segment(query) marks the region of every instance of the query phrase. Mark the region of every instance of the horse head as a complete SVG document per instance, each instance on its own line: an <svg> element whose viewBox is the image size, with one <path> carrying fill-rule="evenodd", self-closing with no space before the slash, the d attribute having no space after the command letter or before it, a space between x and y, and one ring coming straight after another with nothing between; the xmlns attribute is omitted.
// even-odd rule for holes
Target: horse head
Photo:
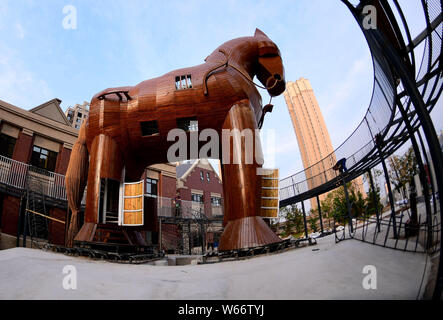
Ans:
<svg viewBox="0 0 443 320"><path fill-rule="evenodd" d="M274 97L282 94L285 90L285 75L284 68L280 52L276 44L264 33L260 30L256 29L254 37L257 41L258 47L258 66L256 71L256 75L259 81L266 87L269 94Z"/></svg>

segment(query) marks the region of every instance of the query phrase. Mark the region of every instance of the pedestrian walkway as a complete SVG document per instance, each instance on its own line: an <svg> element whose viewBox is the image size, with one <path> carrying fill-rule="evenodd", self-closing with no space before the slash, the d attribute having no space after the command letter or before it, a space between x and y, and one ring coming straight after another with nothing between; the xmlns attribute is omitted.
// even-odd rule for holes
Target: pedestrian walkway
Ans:
<svg viewBox="0 0 443 320"><path fill-rule="evenodd" d="M334 235L318 240L318 244L278 254L258 257L246 260L206 265L169 266L135 265L118 264L75 257L35 249L17 248L0 251L0 299L266 299L416 299L425 267L426 255L419 253L409 253L380 247L353 240L348 240L335 245ZM63 268L67 265L75 266L77 274L77 290L67 290L63 289ZM364 273L363 268L368 265L376 266L377 290L366 290L363 286Z"/></svg>

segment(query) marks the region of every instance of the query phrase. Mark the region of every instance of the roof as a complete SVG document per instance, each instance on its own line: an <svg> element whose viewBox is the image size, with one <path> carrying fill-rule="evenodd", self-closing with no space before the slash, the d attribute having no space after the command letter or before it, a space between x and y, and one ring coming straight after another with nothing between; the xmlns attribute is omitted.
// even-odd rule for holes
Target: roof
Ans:
<svg viewBox="0 0 443 320"><path fill-rule="evenodd" d="M192 172L194 168L198 166L213 171L220 180L221 183L221 180L217 172L213 167L209 161L205 159L198 159L200 160L189 161L191 162L186 162L177 166L176 169L177 179L182 179L182 180L186 179L188 175Z"/></svg>
<svg viewBox="0 0 443 320"><path fill-rule="evenodd" d="M193 161L188 163L188 162L181 164L176 167L176 171L177 177L178 179L182 178L189 169L193 166L196 161Z"/></svg>
<svg viewBox="0 0 443 320"><path fill-rule="evenodd" d="M60 107L61 100L56 98L53 99L48 101L28 111L32 113L38 114L44 117L55 121L69 126L71 125L69 121L67 119L64 113Z"/></svg>
<svg viewBox="0 0 443 320"><path fill-rule="evenodd" d="M71 127L71 124L60 121L54 120L50 114L49 117L46 113L52 109L55 113L54 108L59 108L59 99L53 99L29 111L18 107L1 100L0 101L0 116L3 121L11 123L17 126L31 130L36 132L40 135L55 138L54 134L55 134L54 130L58 132L58 140L71 143L73 144L77 140L78 130Z"/></svg>

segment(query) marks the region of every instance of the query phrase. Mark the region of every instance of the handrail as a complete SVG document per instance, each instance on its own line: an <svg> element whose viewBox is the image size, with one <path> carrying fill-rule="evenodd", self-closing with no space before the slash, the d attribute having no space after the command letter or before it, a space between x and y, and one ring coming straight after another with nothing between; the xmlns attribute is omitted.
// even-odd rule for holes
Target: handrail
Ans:
<svg viewBox="0 0 443 320"><path fill-rule="evenodd" d="M318 189L319 194L325 192L326 185L337 177L337 173L332 168L335 163L333 160L345 158L352 162L348 167L350 176L354 178L380 162L374 161L366 163L369 155L375 152L376 148L372 138L379 133L385 136L385 140L390 141L394 135L400 136L406 131L403 119L396 117L396 99L410 99L404 95L397 97L398 89L397 76L392 73L392 69L379 48L368 41L374 68L374 85L371 100L367 111L363 119L349 137L333 152L315 164L286 178L281 180L280 196L284 204L289 199L294 198L301 199L304 194L312 196L311 190ZM425 48L421 65L417 73L417 81L420 81L421 95L427 98L425 101L429 110L433 108L443 89L443 83L438 81L441 71L440 64L437 71L433 69L438 61L437 56L442 53L430 52L432 45L432 34L438 34L441 39L442 25L441 12L433 21L429 21L430 14L425 13L426 25L430 26L417 37L413 41L415 47L425 40L428 44ZM408 26L400 5L395 1L394 5L401 18L409 44L411 37ZM415 65L416 54L411 47L407 46L412 51L406 51L408 60L408 64ZM356 16L356 8L346 0L342 0ZM410 118L415 120L412 127L417 128L418 122L413 113ZM400 30L397 22L389 21L396 25L397 34ZM423 6L423 10L429 10L429 6Z"/></svg>
<svg viewBox="0 0 443 320"><path fill-rule="evenodd" d="M28 185L31 190L42 193L51 198L63 200L67 200L65 186L65 176L57 173L52 172L21 162L8 158L4 156L0 156L0 183L20 190L26 190Z"/></svg>

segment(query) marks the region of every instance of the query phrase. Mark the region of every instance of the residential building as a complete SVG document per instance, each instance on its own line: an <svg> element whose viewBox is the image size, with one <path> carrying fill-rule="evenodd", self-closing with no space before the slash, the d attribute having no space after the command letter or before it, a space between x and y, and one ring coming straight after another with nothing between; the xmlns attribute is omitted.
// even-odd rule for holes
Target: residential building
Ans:
<svg viewBox="0 0 443 320"><path fill-rule="evenodd" d="M201 160L189 161L178 166L177 167L177 192L183 205L187 201L193 212L200 212L204 214L209 218L223 216L223 187L222 182L216 171L208 161L204 159L199 159Z"/></svg>
<svg viewBox="0 0 443 320"><path fill-rule="evenodd" d="M20 212L25 206L21 203L22 197L26 189L37 191L36 188L43 192L47 198L46 214L57 219L64 220L66 212L58 201L66 201L66 196L64 188L64 177L69 161L72 148L77 138L78 131L72 128L60 107L61 100L53 99L28 111L0 100L0 229L2 234L0 248L13 244L15 247L15 237L18 232L19 224L23 229L23 221L19 221ZM49 221L48 225L49 231L48 238L50 242L60 244L64 242L64 228L62 224Z"/></svg>
<svg viewBox="0 0 443 320"><path fill-rule="evenodd" d="M89 103L85 101L83 104L77 104L73 107L69 107L65 112L66 117L71 124L72 127L76 129L80 129L81 126L84 121L88 118L89 114Z"/></svg>

